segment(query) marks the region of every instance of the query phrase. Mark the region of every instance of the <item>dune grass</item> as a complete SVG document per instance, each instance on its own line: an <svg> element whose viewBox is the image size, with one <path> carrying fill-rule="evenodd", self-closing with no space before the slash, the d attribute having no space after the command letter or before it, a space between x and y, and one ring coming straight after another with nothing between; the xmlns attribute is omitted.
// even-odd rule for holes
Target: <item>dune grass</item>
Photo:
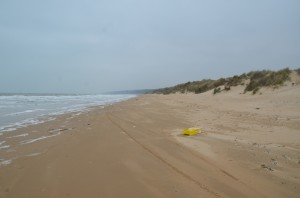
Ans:
<svg viewBox="0 0 300 198"><path fill-rule="evenodd" d="M283 85L284 82L288 80L290 80L290 76L291 70L287 68L286 68L278 71L271 71L267 70L251 72L246 75L250 77L250 83L246 86L245 91L245 92L250 91L252 91L254 95L261 87L266 87Z"/></svg>
<svg viewBox="0 0 300 198"><path fill-rule="evenodd" d="M161 94L184 93L192 93L199 94L214 89L213 93L216 94L225 91L229 91L232 87L240 85L245 85L244 93L253 91L251 92L254 94L262 87L280 86L284 84L285 81L290 80L290 75L292 71L288 68L277 71L264 70L260 71L254 71L240 75L236 75L232 77L226 78L221 78L217 80L205 79L200 81L196 81L179 84L175 86L155 90L153 93ZM300 75L300 69L296 70L296 72ZM245 84L246 80L249 80L249 84ZM221 88L223 86L223 90Z"/></svg>

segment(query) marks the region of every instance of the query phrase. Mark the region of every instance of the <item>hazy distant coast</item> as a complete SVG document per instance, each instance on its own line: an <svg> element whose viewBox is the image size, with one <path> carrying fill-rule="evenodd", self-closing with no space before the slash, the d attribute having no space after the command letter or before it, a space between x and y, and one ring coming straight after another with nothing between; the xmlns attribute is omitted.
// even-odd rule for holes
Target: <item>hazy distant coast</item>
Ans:
<svg viewBox="0 0 300 198"><path fill-rule="evenodd" d="M139 90L130 90L116 91L106 92L103 94L134 94L139 95L144 94L151 93L156 89L143 89Z"/></svg>

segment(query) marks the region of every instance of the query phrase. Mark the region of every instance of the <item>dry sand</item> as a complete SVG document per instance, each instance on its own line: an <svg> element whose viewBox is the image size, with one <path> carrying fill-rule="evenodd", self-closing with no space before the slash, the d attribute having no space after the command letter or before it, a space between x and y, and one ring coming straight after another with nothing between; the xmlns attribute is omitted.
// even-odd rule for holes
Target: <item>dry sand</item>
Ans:
<svg viewBox="0 0 300 198"><path fill-rule="evenodd" d="M100 107L78 115L66 114L53 121L21 129L0 136L0 142L6 141L0 146L10 145L10 147L0 149L0 197L126 197L275 197L300 197L300 85L283 87L277 90L263 90L263 95L240 94L242 88L238 87L229 92L213 95L211 91L204 94L146 95L128 101L105 107ZM197 136L187 137L179 135L182 129L188 127L202 127L204 132Z"/></svg>

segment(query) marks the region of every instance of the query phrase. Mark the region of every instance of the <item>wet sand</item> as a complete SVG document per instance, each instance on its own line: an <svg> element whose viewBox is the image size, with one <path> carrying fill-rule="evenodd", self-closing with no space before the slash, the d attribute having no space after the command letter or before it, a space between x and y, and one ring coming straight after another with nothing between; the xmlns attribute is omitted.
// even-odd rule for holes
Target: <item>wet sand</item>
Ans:
<svg viewBox="0 0 300 198"><path fill-rule="evenodd" d="M241 88L237 88L229 92L214 95L210 92L203 94L147 95L109 106L96 108L78 115L67 114L58 117L53 121L17 130L0 136L0 142L6 141L0 146L9 145L9 148L0 149L0 197L192 197L297 197L300 193L300 90L298 85L273 91L267 90L261 95L240 94ZM204 132L197 136L187 137L180 135L181 130L187 127L202 127Z"/></svg>

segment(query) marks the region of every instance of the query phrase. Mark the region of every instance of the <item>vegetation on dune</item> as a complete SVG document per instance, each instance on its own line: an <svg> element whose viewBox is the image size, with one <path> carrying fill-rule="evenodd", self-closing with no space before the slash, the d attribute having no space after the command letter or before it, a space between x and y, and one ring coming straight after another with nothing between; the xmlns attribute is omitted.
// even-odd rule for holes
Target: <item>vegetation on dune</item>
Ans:
<svg viewBox="0 0 300 198"><path fill-rule="evenodd" d="M217 88L215 88L213 93L216 94L221 92L221 88L219 87Z"/></svg>
<svg viewBox="0 0 300 198"><path fill-rule="evenodd" d="M166 88L155 90L154 93L166 94L177 93L184 93L188 92L197 93L202 93L207 91L213 88L212 86L213 82L213 80L201 80L203 81L199 81L189 82L177 85L173 87Z"/></svg>
<svg viewBox="0 0 300 198"><path fill-rule="evenodd" d="M249 91L253 91L253 95L254 94L262 87L265 87L283 85L283 84L285 81L290 80L290 76L291 70L287 68L280 70L275 72L267 70L251 72L247 75L250 77L250 83L246 86L245 91L245 92Z"/></svg>
<svg viewBox="0 0 300 198"><path fill-rule="evenodd" d="M245 85L245 89L244 92L252 91L253 94L257 93L258 90L262 87L273 87L283 85L284 81L290 80L290 74L292 71L288 68L277 71L264 70L260 71L255 71L243 74L238 76L238 75L228 78L221 78L217 80L206 79L199 81L189 82L177 85L173 87L164 88L153 91L153 93L161 94L184 93L188 93L188 92L197 94L205 92L210 90L214 90L213 93L216 94L222 91L229 91L232 87L240 85ZM297 69L296 71L300 76L300 69ZM250 82L247 85L246 82L248 81Z"/></svg>
<svg viewBox="0 0 300 198"><path fill-rule="evenodd" d="M215 93L217 93L221 92L221 90L220 86L225 86L225 90L230 90L231 85L232 86L236 86L243 83L243 82L246 78L246 74L244 74L240 76L236 76L229 78L221 78L217 80L213 80L207 79L199 81L189 82L177 85L173 87L170 87L156 90L152 93L164 94L179 93L185 93L189 92L198 94L201 93L214 89L216 89Z"/></svg>
<svg viewBox="0 0 300 198"><path fill-rule="evenodd" d="M300 74L300 68L296 69L294 70L299 76Z"/></svg>

